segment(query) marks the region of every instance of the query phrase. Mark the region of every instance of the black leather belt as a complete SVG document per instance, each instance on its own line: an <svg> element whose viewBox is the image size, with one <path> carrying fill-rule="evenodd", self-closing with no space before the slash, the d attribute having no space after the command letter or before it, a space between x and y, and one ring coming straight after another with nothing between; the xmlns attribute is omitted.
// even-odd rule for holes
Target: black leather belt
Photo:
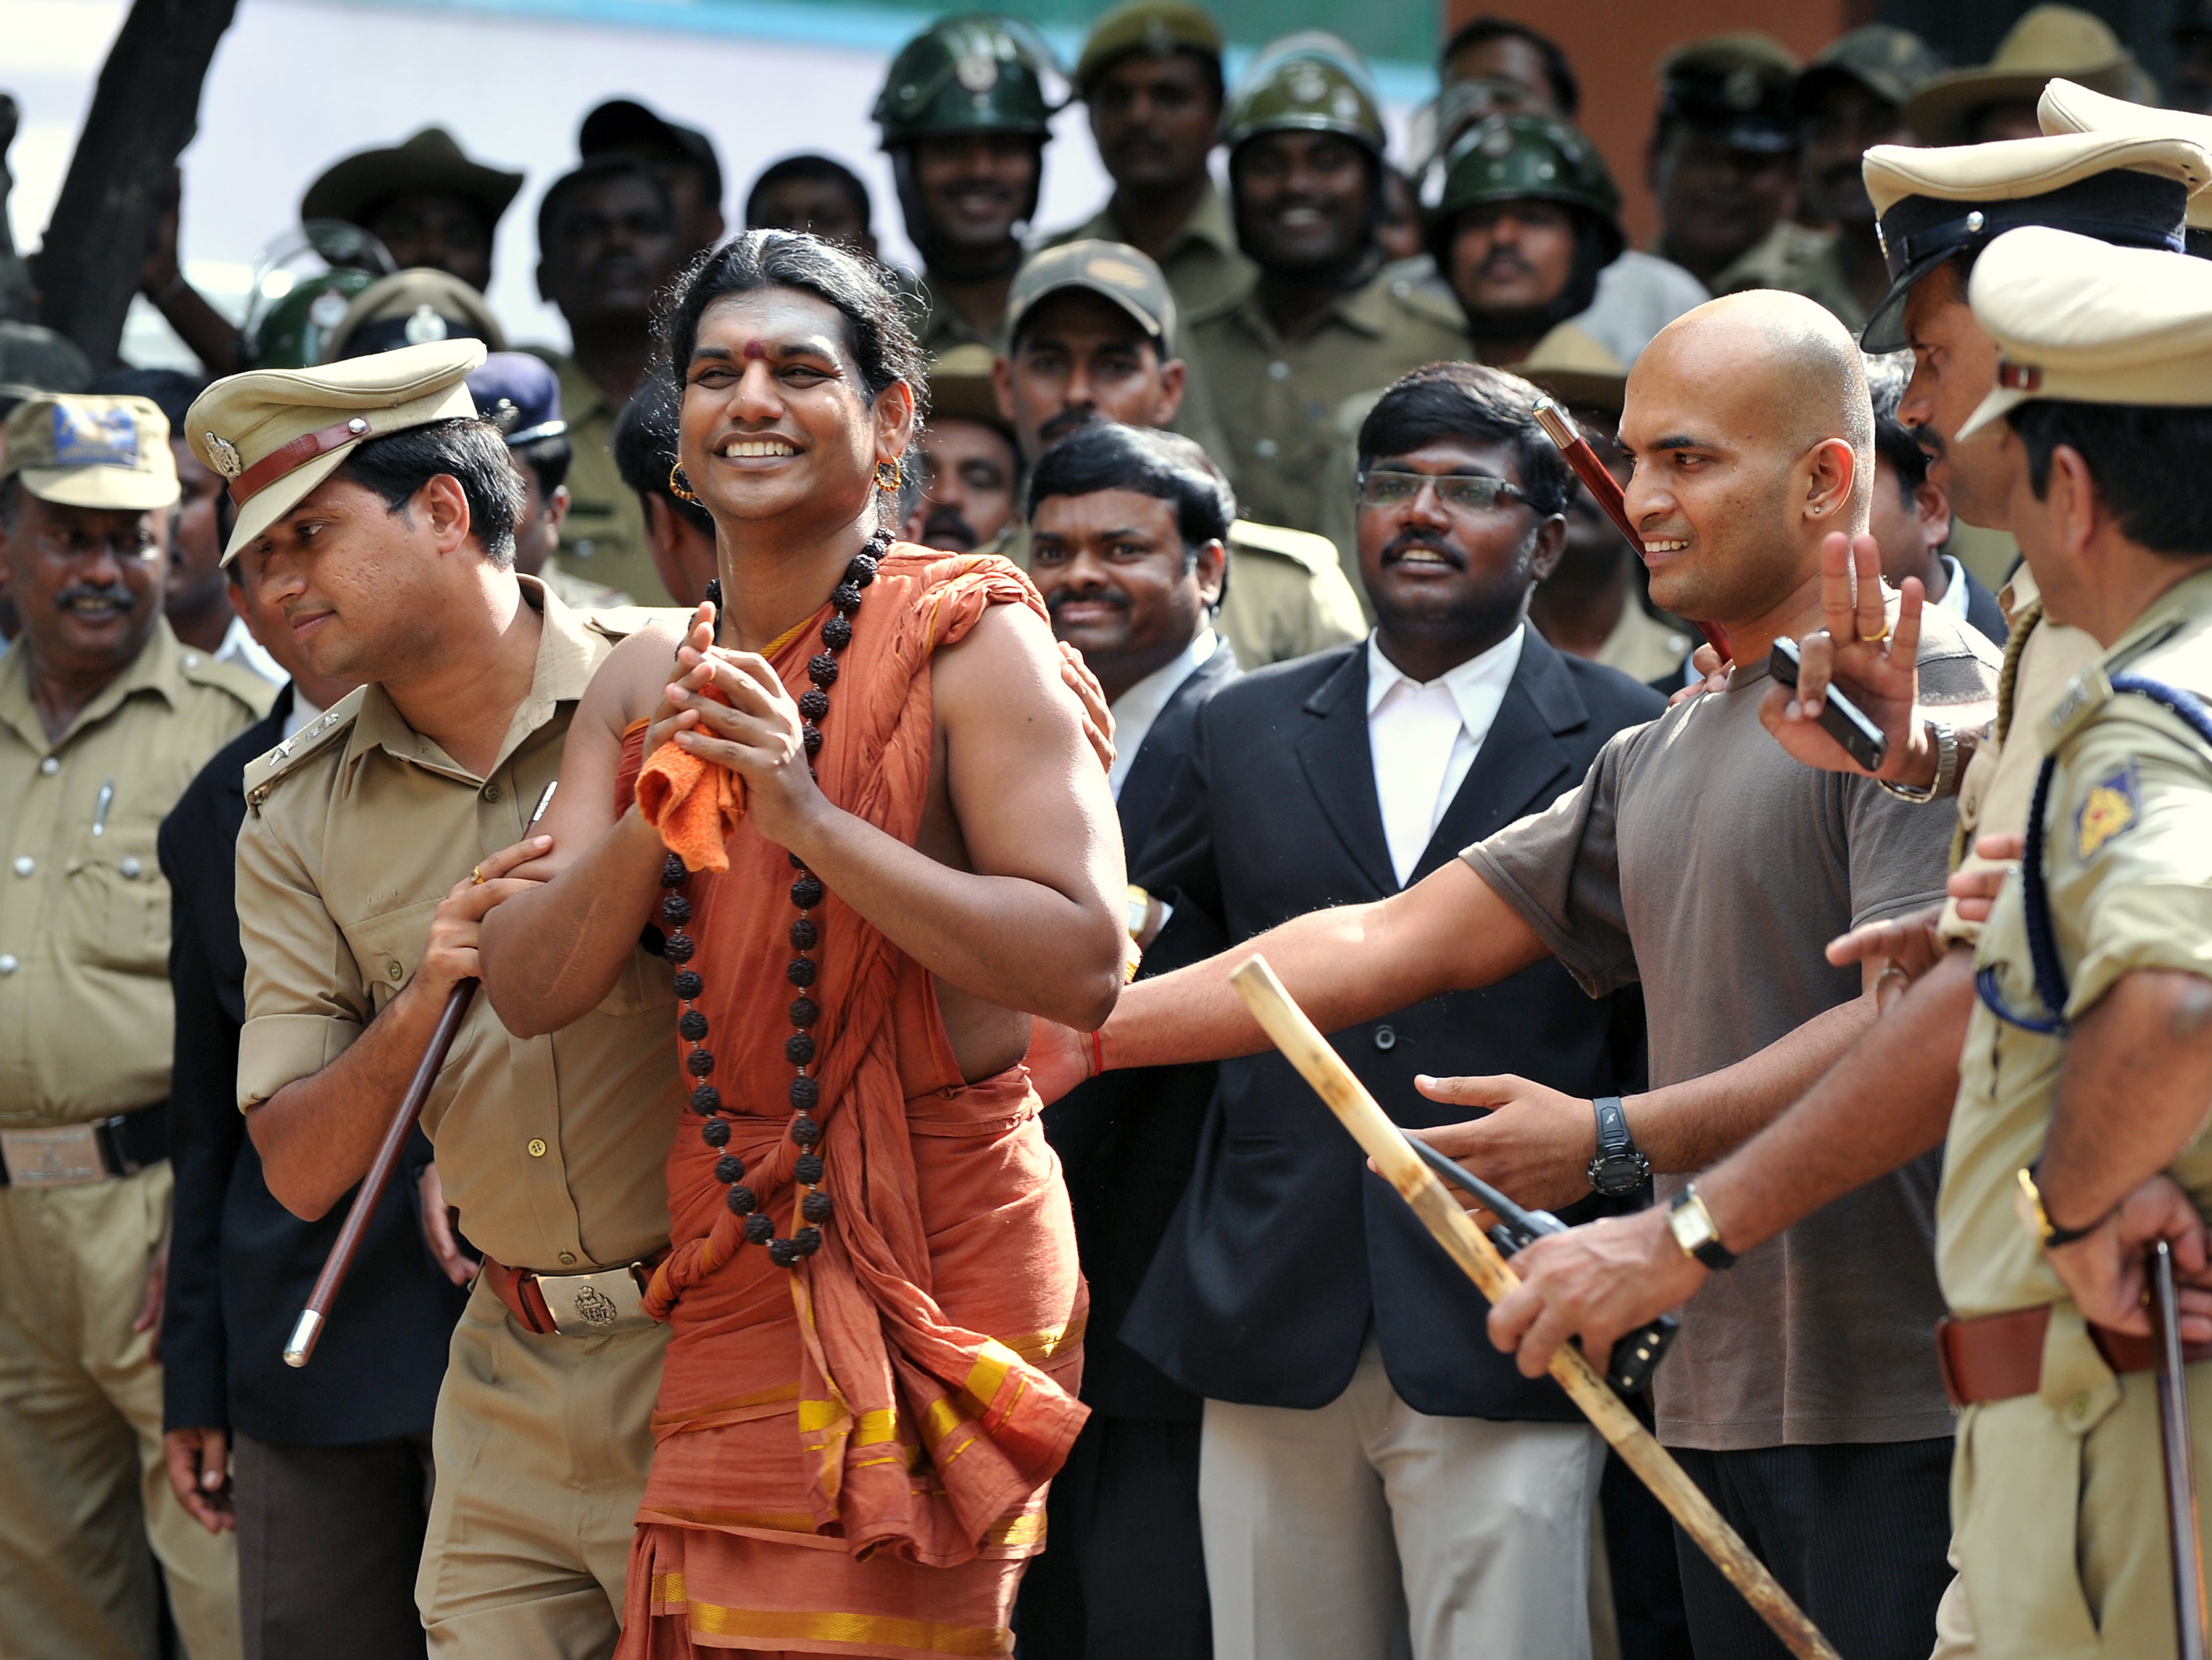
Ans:
<svg viewBox="0 0 2212 1660"><path fill-rule="evenodd" d="M4 1149L9 1140L17 1143L16 1162L25 1162L34 1143L58 1136L88 1136L92 1155L99 1164L100 1176L117 1177L131 1175L169 1158L169 1104L166 1099L137 1110L78 1126L27 1126L0 1132L0 1187L15 1183ZM22 1185L66 1185L82 1177L56 1178L27 1167L20 1173Z"/></svg>

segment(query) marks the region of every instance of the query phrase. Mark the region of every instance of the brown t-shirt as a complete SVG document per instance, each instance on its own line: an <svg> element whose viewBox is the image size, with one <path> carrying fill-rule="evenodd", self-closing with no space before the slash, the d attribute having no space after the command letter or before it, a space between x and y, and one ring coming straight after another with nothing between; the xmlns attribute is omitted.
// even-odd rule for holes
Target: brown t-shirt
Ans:
<svg viewBox="0 0 2212 1660"><path fill-rule="evenodd" d="M1614 736L1578 789L1462 855L1524 919L1593 996L1640 981L1644 991L1654 1088L1701 1076L1745 1059L1860 992L1860 971L1828 965L1823 946L1852 926L1935 903L1942 895L1955 807L1899 802L1865 779L1815 771L1794 762L1760 726L1757 708L1769 680L1764 664L1735 672L1726 692L1689 699L1652 723ZM1934 1359L1933 1325L1944 1310L1932 1262L1938 1157L1933 1153L1831 1204L1711 1280L1689 1306L1681 1335L1655 1381L1662 1439L1678 1446L1713 1450L1907 1440L1948 1435L1953 1427ZM1919 657L1923 702L1972 702L1992 697L1998 659L1987 643L1930 609ZM1660 1177L1660 1203L1679 1192L1686 1177Z"/></svg>

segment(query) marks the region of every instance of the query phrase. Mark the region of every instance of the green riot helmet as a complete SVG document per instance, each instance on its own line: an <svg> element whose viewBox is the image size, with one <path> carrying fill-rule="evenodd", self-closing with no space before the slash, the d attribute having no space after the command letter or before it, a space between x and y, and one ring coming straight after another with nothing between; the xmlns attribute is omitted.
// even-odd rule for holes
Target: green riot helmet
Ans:
<svg viewBox="0 0 2212 1660"><path fill-rule="evenodd" d="M1049 46L1031 26L1016 20L972 13L940 19L908 43L896 57L872 114L880 129L882 149L893 151L929 134L995 131L1022 132L1045 139L1058 104L1048 94L1047 82L1059 79L1059 67Z"/></svg>
<svg viewBox="0 0 2212 1660"><path fill-rule="evenodd" d="M375 237L358 227L336 221L310 221L275 238L257 259L247 301L243 333L246 361L253 368L307 368L325 362L329 337L345 318L354 299L395 268L390 256Z"/></svg>
<svg viewBox="0 0 2212 1660"><path fill-rule="evenodd" d="M1618 258L1626 244L1620 222L1620 195L1595 145L1575 128L1549 115L1492 115L1465 128L1447 149L1443 186L1431 218L1431 244L1440 270L1449 270L1448 251L1462 210L1489 203L1531 199L1555 202L1577 210L1592 232L1594 265L1601 269Z"/></svg>
<svg viewBox="0 0 2212 1660"><path fill-rule="evenodd" d="M1316 29L1288 35L1261 51L1231 94L1224 119L1224 140L1232 153L1247 140L1273 131L1334 131L1361 144L1380 161L1388 143L1377 90L1364 60L1345 41Z"/></svg>

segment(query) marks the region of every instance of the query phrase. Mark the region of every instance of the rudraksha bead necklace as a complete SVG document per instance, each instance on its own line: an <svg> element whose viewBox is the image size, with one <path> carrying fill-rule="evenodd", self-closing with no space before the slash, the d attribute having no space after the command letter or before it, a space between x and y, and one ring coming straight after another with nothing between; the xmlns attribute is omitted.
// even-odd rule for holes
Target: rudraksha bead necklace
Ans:
<svg viewBox="0 0 2212 1660"><path fill-rule="evenodd" d="M771 1262L788 1270L821 1248L821 1230L835 1213L831 1197L819 1189L823 1176L818 1079L810 1071L818 1055L812 1030L819 1020L820 1007L809 993L817 976L814 949L820 933L810 914L825 897L824 886L794 853L787 856L798 874L788 892L799 915L787 929L793 954L785 976L797 994L787 1012L793 1031L783 1050L796 1072L787 1093L793 1112L788 1132L797 1149L793 1178L803 1192L799 1208L804 1224L788 1237L779 1237L755 1190L743 1183L746 1168L737 1155L721 1152L732 1136L720 1092L711 1080L717 1062L704 1043L710 1031L707 1017L696 1006L705 982L690 964L697 945L685 929L695 910L685 893L690 874L680 856L670 852L663 861L659 916L668 928L662 955L677 968L673 986L682 1005L678 1022L678 1035L689 1047L684 1067L696 1081L690 1104L704 1119L702 1140L719 1153L714 1174L727 1189L724 1200L732 1213L744 1219L744 1239L766 1246ZM834 611L819 630L824 650L808 661L811 686L798 700L810 769L823 743L820 723L830 709L829 690L838 678L837 655L853 638L851 620L891 539L879 532L850 562L831 598ZM720 630L720 584L709 585Z"/></svg>

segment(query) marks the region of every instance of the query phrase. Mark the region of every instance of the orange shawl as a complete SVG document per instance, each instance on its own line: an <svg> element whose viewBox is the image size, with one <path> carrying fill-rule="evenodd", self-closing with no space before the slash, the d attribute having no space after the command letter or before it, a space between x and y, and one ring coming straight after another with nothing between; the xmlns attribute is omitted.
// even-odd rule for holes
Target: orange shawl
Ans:
<svg viewBox="0 0 2212 1660"><path fill-rule="evenodd" d="M1075 1399L1085 1304L1066 1199L1023 1070L965 1085L945 1040L930 976L832 892L816 908L821 1152L836 1211L819 1252L794 1272L775 1268L727 1208L696 1116L686 1113L667 1160L674 1250L654 1275L647 1306L674 1328L654 1422L658 1443L633 1557L624 1657L688 1653L699 1645L908 1657L1009 1652L1006 1616L1023 1560L1042 1547L1043 1493L1086 1414ZM786 1096L791 863L752 829L730 774L668 746L645 763L635 789L641 809L690 866L702 998L735 1154L781 1234L797 1225ZM1003 560L898 546L865 593L830 699L817 769L829 799L910 845L919 831L932 766L931 654L963 636L993 604L1041 605L1027 581ZM770 660L795 696L820 645L811 624Z"/></svg>

